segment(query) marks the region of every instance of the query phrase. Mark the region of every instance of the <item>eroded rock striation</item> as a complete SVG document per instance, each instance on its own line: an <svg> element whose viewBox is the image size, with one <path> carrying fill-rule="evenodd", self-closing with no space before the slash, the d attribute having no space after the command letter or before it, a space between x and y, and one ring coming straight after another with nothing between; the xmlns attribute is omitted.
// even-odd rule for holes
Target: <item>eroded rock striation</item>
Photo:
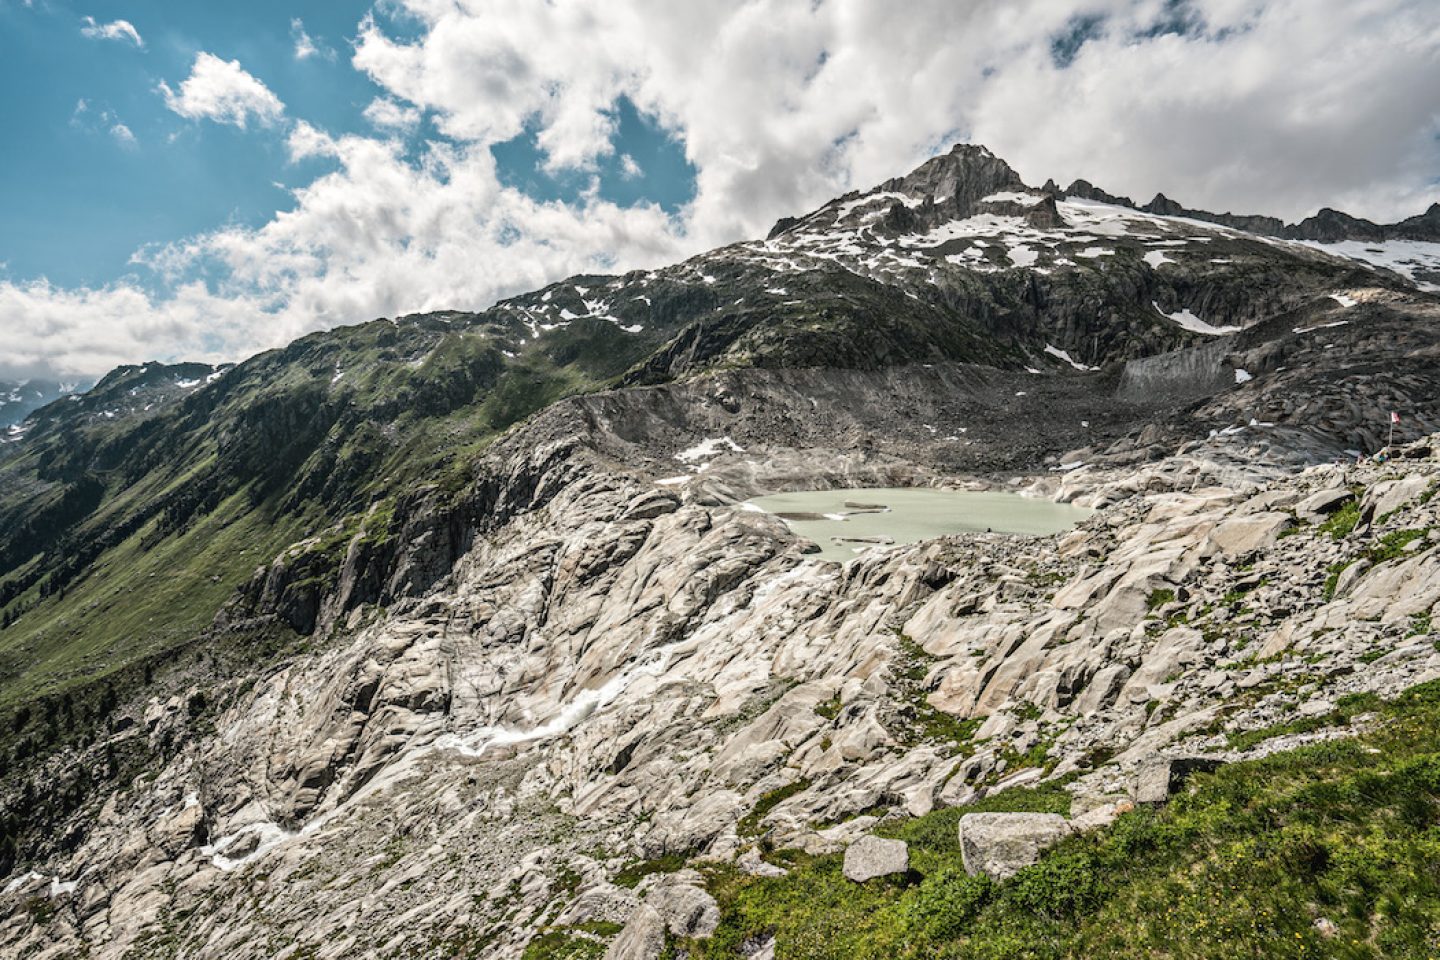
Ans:
<svg viewBox="0 0 1440 960"><path fill-rule="evenodd" d="M386 945L441 943L462 933L487 938L496 956L515 955L561 906L575 925L591 918L635 925L641 902L691 931L712 923L695 895L662 894L661 873L632 888L614 884L627 865L667 858L737 860L762 836L769 846L835 851L866 835L877 807L908 815L1074 771L1076 797L1148 796L1156 757L1237 757L1226 736L1324 713L1349 691L1391 692L1440 673L1440 655L1421 625L1440 600L1439 440L1410 447L1388 464L1319 466L1289 477L1237 480L1233 465L1197 452L1124 473L1085 469L1041 481L1036 492L1107 505L1077 530L1049 541L981 534L871 552L843 566L808 557L779 520L729 505L703 506L635 477L589 468L539 508L475 543L435 591L357 624L353 638L229 691L215 728L150 778L110 797L78 848L43 865L59 887L45 924L21 908L29 888L12 888L4 937L15 948L55 943L117 957L166 928L188 952L266 956L256 944L284 942L338 956ZM1352 489L1367 523L1341 534L1292 514L1336 486ZM932 733L936 716L979 720L968 741ZM1216 532L1275 515L1290 522L1241 539ZM1258 750L1346 732L1324 728L1264 741ZM164 722L144 722L116 737L154 736ZM918 684L899 665L916 656L926 667ZM1341 587L1325 571L1364 568Z"/></svg>

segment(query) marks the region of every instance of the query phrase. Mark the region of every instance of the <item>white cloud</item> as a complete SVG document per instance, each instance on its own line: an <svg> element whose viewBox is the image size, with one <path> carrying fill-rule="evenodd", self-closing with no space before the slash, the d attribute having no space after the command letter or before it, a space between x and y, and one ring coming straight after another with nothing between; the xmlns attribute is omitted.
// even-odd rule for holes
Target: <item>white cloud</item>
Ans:
<svg viewBox="0 0 1440 960"><path fill-rule="evenodd" d="M99 375L118 363L170 356L219 361L278 345L317 328L428 309L483 308L499 297L532 289L559 275L664 263L681 254L670 220L655 206L623 208L595 199L579 209L536 201L498 183L489 151L434 146L418 166L407 161L399 144L356 136L333 138L311 128L290 134L291 149L326 150L338 159L341 167L297 192L295 208L257 230L229 228L182 243L144 251L135 260L176 283L173 293L156 296L129 282L96 289L64 289L45 282L0 282L0 313L17 332L0 368L7 372ZM217 267L226 279L211 286L181 279L200 263Z"/></svg>
<svg viewBox="0 0 1440 960"><path fill-rule="evenodd" d="M262 82L242 68L238 61L226 61L202 50L196 57L190 75L182 82L178 93L162 82L159 87L168 108L183 117L191 119L207 119L244 128L251 116L263 124L273 124L283 115L284 105Z"/></svg>
<svg viewBox="0 0 1440 960"><path fill-rule="evenodd" d="M636 179L643 176L643 171L638 162L630 154L623 154L620 159L622 176L626 179Z"/></svg>
<svg viewBox="0 0 1440 960"><path fill-rule="evenodd" d="M337 323L418 309L481 308L503 295L520 292L567 273L663 262L679 252L670 220L654 206L623 208L595 199L578 208L537 201L499 184L489 150L431 145L418 165L407 160L400 144L357 136L318 139L314 142L337 158L340 168L297 191L295 208L257 230L229 229L152 253L146 260L163 270L180 271L200 261L222 265L229 284L269 304L297 335L315 323Z"/></svg>
<svg viewBox="0 0 1440 960"><path fill-rule="evenodd" d="M306 60L317 56L326 60L335 60L335 51L318 43L306 31L303 22L300 18L293 18L291 22L291 34L294 45L293 55L296 60Z"/></svg>
<svg viewBox="0 0 1440 960"><path fill-rule="evenodd" d="M258 229L228 228L145 252L138 260L175 288L150 296L125 286L90 291L0 284L0 312L28 332L44 331L69 311L86 318L96 343L124 315L114 349L72 337L35 337L55 365L87 374L116 357L237 356L316 328L428 308L476 308L574 272L658 265L722 243L763 234L777 217L806 211L838 194L898 175L959 139L985 142L1034 183L1082 177L1143 201L1159 189L1188 205L1300 218L1327 204L1386 221L1419 211L1434 199L1440 125L1440 5L1425 0L1026 0L976 4L914 0L901 13L879 0L708 2L524 0L392 0L380 8L412 16L402 36L369 16L360 25L351 62L383 90L363 111L378 135L337 137L298 120L286 132L290 159L329 156L336 167L294 193L292 206ZM597 160L625 150L614 136L621 96L673 135L696 170L695 198L673 218L652 206L616 207L596 195ZM179 93L163 88L171 110L237 124L278 121L285 106L236 63L201 54ZM592 185L573 204L540 203L500 183L490 146L532 131L550 170L590 172ZM411 153L391 134L415 129L425 113L445 138ZM207 265L210 287L184 282Z"/></svg>
<svg viewBox="0 0 1440 960"><path fill-rule="evenodd" d="M677 133L698 171L694 236L717 242L755 233L775 218L904 171L956 139L984 141L1033 179L1086 177L1116 191L1149 195L1160 189L1185 202L1299 217L1341 198L1362 214L1389 217L1411 212L1440 162L1434 89L1440 86L1440 6L1426 0L1191 0L1037 0L976 4L915 0L900 17L891 5L863 0L808 4L763 0L745 4L632 2L535 4L522 0L396 0L425 25L418 41L396 40L371 18L362 24L353 63L401 99L435 111L438 129L458 139L492 143L518 135L532 122L551 169L584 168L612 150L614 100L623 94ZM1080 15L1098 17L1099 29L1066 68L1052 56L1052 43L1073 30ZM1187 20L1189 36L1164 32L1167 25Z"/></svg>
<svg viewBox="0 0 1440 960"><path fill-rule="evenodd" d="M217 344L262 343L267 339L263 314L244 298L214 297L197 284L182 285L163 298L155 298L128 282L101 288L67 289L40 280L21 283L0 280L0 313L17 321L8 325L4 369L8 375L99 375L120 364L155 357L157 343L176 350L180 355L201 360L220 360L230 356L230 349L217 349Z"/></svg>
<svg viewBox="0 0 1440 960"><path fill-rule="evenodd" d="M337 147L333 139L327 134L317 129L305 121L298 121L292 128L287 138L286 145L289 158L292 163L314 157L337 156Z"/></svg>
<svg viewBox="0 0 1440 960"><path fill-rule="evenodd" d="M1432 93L1440 87L1440 4L1407 0L1376 0L1364 4L1310 0L1274 0L1264 3L1213 0L1191 4L1205 28L1187 35L1165 35L1137 42L1134 35L1146 26L1143 4L1121 10L1063 71L1034 46L1005 63L971 113L973 136L1013 161L1025 176L1063 181L1082 176L1143 202L1159 191L1195 207L1301 218L1327 205L1386 222L1419 212L1437 197L1434 179L1440 168L1440 107Z"/></svg>
<svg viewBox="0 0 1440 960"><path fill-rule="evenodd" d="M131 42L137 47L144 48L144 42L137 30L129 21L118 19L109 23L100 23L90 16L84 16L81 31L83 36L94 39L118 40Z"/></svg>
<svg viewBox="0 0 1440 960"><path fill-rule="evenodd" d="M373 126L382 131L401 133L409 133L417 127L421 119L421 112L413 106L407 106L389 98L376 98L365 108L363 115Z"/></svg>
<svg viewBox="0 0 1440 960"><path fill-rule="evenodd" d="M115 113L106 107L98 107L84 98L79 98L71 115L69 125L73 128L91 133L108 133L123 149L135 149L138 145L138 141L130 127L119 119Z"/></svg>

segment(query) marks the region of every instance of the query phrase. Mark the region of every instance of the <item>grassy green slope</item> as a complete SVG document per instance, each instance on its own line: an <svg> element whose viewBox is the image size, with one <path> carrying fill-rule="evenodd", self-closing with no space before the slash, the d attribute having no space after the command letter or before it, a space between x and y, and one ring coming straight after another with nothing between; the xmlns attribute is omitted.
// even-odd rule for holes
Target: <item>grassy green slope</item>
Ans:
<svg viewBox="0 0 1440 960"><path fill-rule="evenodd" d="M1191 789L1160 810L1138 810L1122 816L1109 828L1068 840L1010 880L999 884L965 875L955 825L964 811L1001 808L1064 811L1068 797L1057 789L1003 793L985 806L944 810L882 830L911 842L912 876L857 885L843 878L840 857L776 856L793 868L785 878L755 878L727 870L712 873L711 884L725 915L715 939L688 944L692 958L742 957L744 945L773 934L780 960L803 958L1194 958L1434 958L1440 952L1440 708L1440 681L1414 688L1392 703L1351 703L1354 713L1372 709L1379 717L1362 737L1319 743L1193 778Z"/></svg>
<svg viewBox="0 0 1440 960"><path fill-rule="evenodd" d="M81 487L102 491L91 509L40 514L50 536L0 574L0 708L61 694L196 638L241 584L293 542L314 536L333 567L343 555L342 535L355 533L365 513L422 483L461 491L475 456L508 427L561 396L603 388L656 346L653 339L627 336L605 321L579 321L528 343L488 323L420 322L402 327L381 321L309 337L242 365L214 383L153 413L138 408L111 420L101 409L62 408L32 442L0 464L0 515L9 516L11 530Z"/></svg>
<svg viewBox="0 0 1440 960"><path fill-rule="evenodd" d="M238 583L292 540L300 528L294 518L271 523L261 511L248 509L242 492L231 497L182 536L166 538L147 548L146 537L153 532L153 522L101 556L89 574L46 602L39 602L23 620L0 634L0 661L5 667L0 691L0 708L39 695L53 695L193 638L207 625Z"/></svg>

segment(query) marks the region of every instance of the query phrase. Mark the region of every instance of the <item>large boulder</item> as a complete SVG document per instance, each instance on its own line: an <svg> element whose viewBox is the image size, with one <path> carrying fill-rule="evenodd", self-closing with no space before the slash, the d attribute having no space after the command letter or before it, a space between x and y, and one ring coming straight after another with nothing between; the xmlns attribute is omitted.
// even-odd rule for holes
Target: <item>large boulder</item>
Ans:
<svg viewBox="0 0 1440 960"><path fill-rule="evenodd" d="M909 868L908 846L904 841L868 836L858 840L847 848L844 856L843 873L849 879L856 882L863 882L877 877L906 873Z"/></svg>
<svg viewBox="0 0 1440 960"><path fill-rule="evenodd" d="M622 930L610 944L604 956L604 960L656 960L664 949L665 935L665 922L660 913L647 903L643 903L635 910Z"/></svg>
<svg viewBox="0 0 1440 960"><path fill-rule="evenodd" d="M1296 505L1295 510L1296 515L1307 522L1314 523L1321 521L1354 498L1353 491L1340 486L1319 491L1307 497Z"/></svg>
<svg viewBox="0 0 1440 960"><path fill-rule="evenodd" d="M1170 758L1157 755L1147 758L1141 762L1136 774L1135 801L1144 804L1164 804L1173 792L1180 788L1192 774L1212 772L1220 767L1224 761L1215 758L1197 757Z"/></svg>
<svg viewBox="0 0 1440 960"><path fill-rule="evenodd" d="M1232 517L1221 522L1213 529L1209 537L1210 547L1229 558L1240 558L1273 545L1284 530L1293 525L1294 521L1288 514L1272 512Z"/></svg>
<svg viewBox="0 0 1440 960"><path fill-rule="evenodd" d="M1429 489L1433 479L1431 475L1424 473L1415 473L1398 479L1382 481L1366 492L1364 508L1378 520L1383 520L1391 513L1401 508L1411 501L1421 496Z"/></svg>
<svg viewBox="0 0 1440 960"><path fill-rule="evenodd" d="M1036 863L1043 852L1071 833L1072 829L1064 817L1057 814L1025 813L972 813L961 817L958 829L964 867L969 875L984 874L995 880L1007 879L1023 868Z"/></svg>
<svg viewBox="0 0 1440 960"><path fill-rule="evenodd" d="M647 898L646 903L658 912L671 933L679 937L696 939L711 937L720 922L720 909L713 897L703 889L687 884L672 883L657 887Z"/></svg>

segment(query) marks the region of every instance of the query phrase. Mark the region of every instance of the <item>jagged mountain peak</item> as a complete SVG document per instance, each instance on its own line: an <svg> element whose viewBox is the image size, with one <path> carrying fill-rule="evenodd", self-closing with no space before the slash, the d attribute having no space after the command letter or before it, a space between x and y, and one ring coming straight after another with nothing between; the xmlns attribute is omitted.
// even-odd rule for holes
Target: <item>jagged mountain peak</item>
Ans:
<svg viewBox="0 0 1440 960"><path fill-rule="evenodd" d="M929 159L908 174L892 178L871 189L844 194L805 217L781 219L769 235L770 239L792 232L813 232L818 228L870 224L890 234L911 232L920 227L928 228L950 220L965 219L981 212L987 199L1016 200L1028 206L1044 199L1044 192L1030 188L1007 162L982 145L960 143L944 154Z"/></svg>
<svg viewBox="0 0 1440 960"><path fill-rule="evenodd" d="M1383 242L1386 238L1386 228L1371 221L1353 216L1329 207L1323 207L1314 215L1293 226L1286 227L1283 232L1287 235L1297 239L1317 241L1323 243L1334 243L1350 240L1359 240L1369 242Z"/></svg>
<svg viewBox="0 0 1440 960"><path fill-rule="evenodd" d="M1315 214L1295 224L1289 224L1277 217L1261 214L1216 213L1202 209L1189 208L1159 191L1147 204L1137 204L1128 197L1111 194L1082 179L1078 179L1057 196L1087 199L1165 216L1208 222L1264 237L1332 245L1350 242L1381 244L1397 241L1430 243L1440 241L1440 203L1433 203L1424 213L1390 224L1379 224L1328 206L1320 208ZM1423 256L1409 264L1427 274L1433 274L1438 260ZM1392 258L1355 256L1363 262L1393 269L1397 265ZM1401 269L1401 273L1413 280L1420 279L1422 288L1426 288L1424 277L1417 277L1415 269ZM1348 256L1364 251L1347 251ZM1405 251L1413 257L1415 251Z"/></svg>
<svg viewBox="0 0 1440 960"><path fill-rule="evenodd" d="M953 204L960 209L969 209L982 198L1001 191L1026 191L1030 189L1008 163L983 146L971 144L956 144L950 152L930 159L909 174L886 181L878 189L884 192L896 192L918 201L929 200L937 205Z"/></svg>

